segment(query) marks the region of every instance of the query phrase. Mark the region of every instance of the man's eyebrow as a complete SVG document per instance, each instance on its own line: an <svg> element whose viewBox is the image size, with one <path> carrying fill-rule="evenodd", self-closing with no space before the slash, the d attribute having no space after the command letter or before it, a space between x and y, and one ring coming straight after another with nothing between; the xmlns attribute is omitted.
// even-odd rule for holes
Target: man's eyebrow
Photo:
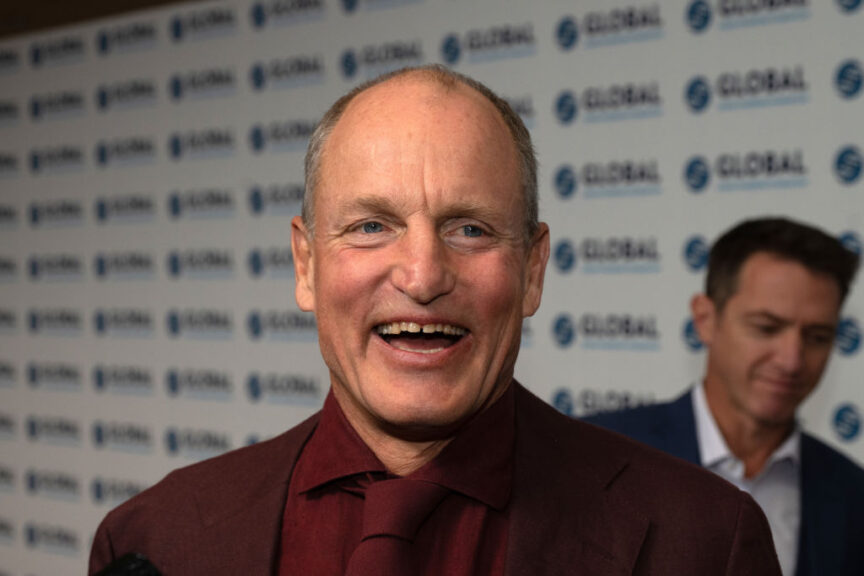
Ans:
<svg viewBox="0 0 864 576"><path fill-rule="evenodd" d="M789 319L779 316L768 311L760 310L747 313L743 316L748 320L767 320L779 324L789 324L793 323ZM830 331L836 330L836 323L816 323L812 324L807 324L805 328L812 329L824 329Z"/></svg>

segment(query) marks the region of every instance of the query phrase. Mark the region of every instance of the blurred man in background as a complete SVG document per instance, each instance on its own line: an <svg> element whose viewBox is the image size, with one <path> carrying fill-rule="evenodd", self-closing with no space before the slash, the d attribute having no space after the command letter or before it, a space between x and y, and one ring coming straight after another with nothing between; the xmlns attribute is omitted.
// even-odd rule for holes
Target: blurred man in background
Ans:
<svg viewBox="0 0 864 576"><path fill-rule="evenodd" d="M777 217L745 221L720 236L711 250L704 293L691 300L692 319L708 354L703 382L669 403L592 416L587 420L626 435L711 470L754 496L768 517L784 575L823 575L864 575L864 471L847 458L800 429L796 419L797 410L818 384L831 354L840 311L858 267L859 258L836 239L811 226Z"/></svg>

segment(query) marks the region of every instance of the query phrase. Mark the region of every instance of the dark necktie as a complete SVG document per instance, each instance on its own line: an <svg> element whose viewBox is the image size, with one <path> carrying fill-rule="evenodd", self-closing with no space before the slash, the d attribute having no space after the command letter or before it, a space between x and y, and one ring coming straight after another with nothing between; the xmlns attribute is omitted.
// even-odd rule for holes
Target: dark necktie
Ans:
<svg viewBox="0 0 864 576"><path fill-rule="evenodd" d="M417 573L412 547L415 536L424 522L448 493L447 489L432 483L404 478L374 481L365 490L363 533L362 539L349 560L346 576L409 576Z"/></svg>

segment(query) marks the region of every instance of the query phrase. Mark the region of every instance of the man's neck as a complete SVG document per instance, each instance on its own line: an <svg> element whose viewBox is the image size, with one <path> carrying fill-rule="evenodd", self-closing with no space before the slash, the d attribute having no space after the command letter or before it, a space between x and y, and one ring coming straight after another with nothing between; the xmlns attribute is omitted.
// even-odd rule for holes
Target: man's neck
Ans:
<svg viewBox="0 0 864 576"><path fill-rule="evenodd" d="M720 385L712 385L706 381L705 386L705 394L708 407L729 449L744 465L746 478L753 478L759 475L772 455L788 437L794 427L794 423L775 424L757 420L736 406Z"/></svg>

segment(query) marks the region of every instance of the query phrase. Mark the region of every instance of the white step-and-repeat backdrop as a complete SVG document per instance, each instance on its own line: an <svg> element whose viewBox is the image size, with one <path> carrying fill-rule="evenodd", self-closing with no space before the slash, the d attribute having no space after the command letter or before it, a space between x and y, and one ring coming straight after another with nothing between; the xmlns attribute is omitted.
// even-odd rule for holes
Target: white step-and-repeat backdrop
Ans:
<svg viewBox="0 0 864 576"><path fill-rule="evenodd" d="M83 574L94 527L110 508L182 465L276 434L318 409L329 382L317 350L314 319L296 310L288 220L298 212L303 191L302 157L308 135L326 107L355 83L397 67L438 61L483 80L513 103L535 135L541 163L541 213L553 231L553 252L543 307L525 326L518 377L543 398L571 415L672 397L700 378L704 358L688 317L688 299L700 288L709 243L720 231L749 214L788 214L816 223L859 250L864 229L864 87L864 8L861 0L525 1L491 0L235 0L183 5L0 42L0 576ZM806 427L864 463L861 327L864 293L859 285L849 299L826 380L804 409Z"/></svg>

